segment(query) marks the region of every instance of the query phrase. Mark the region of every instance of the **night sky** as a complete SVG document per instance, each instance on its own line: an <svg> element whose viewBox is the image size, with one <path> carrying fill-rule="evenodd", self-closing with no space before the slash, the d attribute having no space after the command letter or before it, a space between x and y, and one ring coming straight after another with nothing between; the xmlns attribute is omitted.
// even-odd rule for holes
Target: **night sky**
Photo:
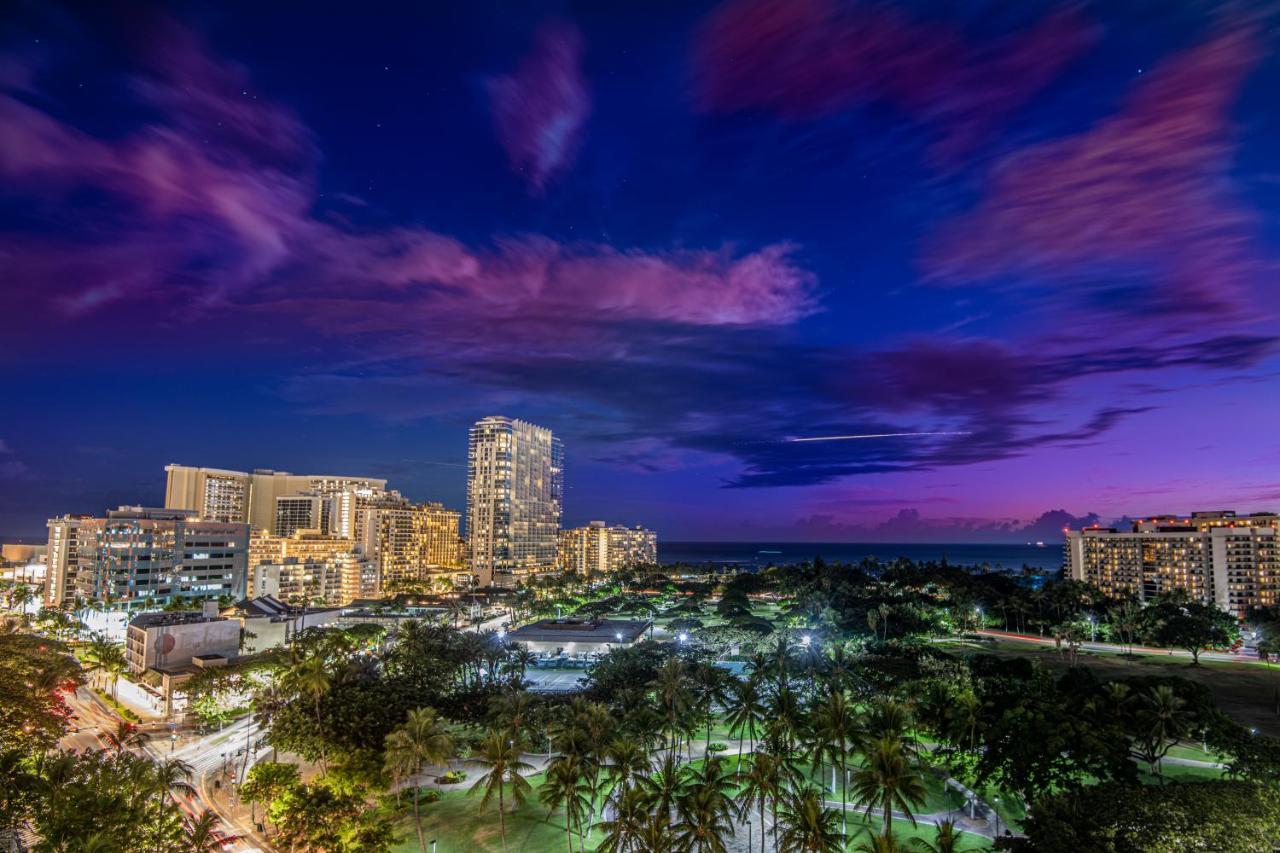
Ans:
<svg viewBox="0 0 1280 853"><path fill-rule="evenodd" d="M4 3L0 35L0 535L40 538L47 516L162 500L165 463L384 476L409 497L463 506L467 425L489 413L524 417L554 430L566 441L567 524L595 518L655 527L663 539L970 541L1040 538L1074 518L1280 506L1277 259L1280 255L1280 15L1251 2L857 2L316 4L285 2L55 5ZM830 442L794 438L918 433Z"/></svg>

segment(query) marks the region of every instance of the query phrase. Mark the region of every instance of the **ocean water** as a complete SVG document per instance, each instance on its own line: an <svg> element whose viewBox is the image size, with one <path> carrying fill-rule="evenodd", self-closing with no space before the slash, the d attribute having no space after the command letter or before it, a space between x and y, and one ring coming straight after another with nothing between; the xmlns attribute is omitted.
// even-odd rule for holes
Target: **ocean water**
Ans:
<svg viewBox="0 0 1280 853"><path fill-rule="evenodd" d="M1024 544L934 544L912 543L793 543L697 542L666 542L659 540L658 555L659 563L732 564L759 567L799 563L820 556L827 562L855 563L869 556L888 561L903 557L915 561L941 560L944 556L949 563L960 565L986 565L992 568L1016 571L1025 566L1044 571L1056 571L1062 567L1063 550L1060 543L1046 543L1043 547Z"/></svg>

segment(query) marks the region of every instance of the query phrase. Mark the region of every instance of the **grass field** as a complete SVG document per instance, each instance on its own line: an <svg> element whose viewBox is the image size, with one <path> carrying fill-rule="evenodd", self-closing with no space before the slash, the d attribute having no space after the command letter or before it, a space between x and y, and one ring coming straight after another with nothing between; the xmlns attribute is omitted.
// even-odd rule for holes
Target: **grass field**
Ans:
<svg viewBox="0 0 1280 853"><path fill-rule="evenodd" d="M1144 655L1128 658L1119 655L1081 652L1077 664L1089 669L1102 680L1148 676L1178 676L1204 685L1212 692L1219 707L1238 722L1268 735L1280 737L1280 718L1275 713L1277 692L1280 688L1280 669L1274 670L1255 664L1209 661L1193 667L1186 658L1162 655ZM991 644L957 644L953 647L960 653L979 651L1003 657L1019 657L1036 660L1052 670L1067 669L1069 662L1053 648L1025 642L999 640Z"/></svg>
<svg viewBox="0 0 1280 853"><path fill-rule="evenodd" d="M469 781L445 793L438 802L422 805L423 833L429 849L431 840L437 841L437 853L497 853L503 849L501 831L495 804L481 812L479 794L468 795ZM537 790L543 782L543 776L539 774L529 778L534 790L533 797L523 806L507 813L507 842L509 853L553 853L567 849L565 819L560 812L548 816L547 809L536 802ZM933 840L934 827L922 824L915 828L908 821L894 820L894 831L901 843L911 839ZM942 792L940 780L930 779L928 803L920 809L921 813L946 809L953 800ZM397 826L397 831L403 838L396 853L409 853L420 849L411 815ZM849 813L850 835L855 838L869 826L879 831L880 821L874 815L869 823L861 813ZM594 849L602 841L603 833L594 830L587 838L587 849ZM746 834L745 825L738 825L742 835L729 848L745 850ZM971 848L979 848L975 838Z"/></svg>

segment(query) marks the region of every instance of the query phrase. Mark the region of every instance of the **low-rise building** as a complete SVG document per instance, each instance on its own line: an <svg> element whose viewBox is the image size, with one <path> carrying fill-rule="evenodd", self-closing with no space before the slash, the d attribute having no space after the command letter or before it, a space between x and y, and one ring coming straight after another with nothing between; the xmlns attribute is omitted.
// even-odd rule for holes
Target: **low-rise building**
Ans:
<svg viewBox="0 0 1280 853"><path fill-rule="evenodd" d="M239 655L240 627L238 622L220 617L215 602L207 602L203 611L168 611L142 613L131 619L126 632L125 656L131 673L140 674L150 669L173 670L193 665L193 658L201 658L205 661L215 658L233 659Z"/></svg>
<svg viewBox="0 0 1280 853"><path fill-rule="evenodd" d="M263 595L250 599L245 599L223 611L223 615L236 622L244 632L244 649L249 654L287 645L297 633L312 628L324 628L336 625L342 613L342 609L330 607L321 608L292 606L271 595Z"/></svg>
<svg viewBox="0 0 1280 853"><path fill-rule="evenodd" d="M526 644L531 651L559 655L578 655L603 653L612 649L631 645L641 639L652 623L640 620L586 620L569 618L543 620L512 630L505 635L506 641Z"/></svg>

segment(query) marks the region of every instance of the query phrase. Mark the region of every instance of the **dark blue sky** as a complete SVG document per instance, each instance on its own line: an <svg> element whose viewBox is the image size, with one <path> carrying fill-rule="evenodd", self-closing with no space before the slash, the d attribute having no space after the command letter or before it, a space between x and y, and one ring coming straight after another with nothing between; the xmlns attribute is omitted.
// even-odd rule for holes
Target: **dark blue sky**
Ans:
<svg viewBox="0 0 1280 853"><path fill-rule="evenodd" d="M462 506L466 425L487 413L523 416L555 429L567 442L567 519L646 523L670 539L1019 539L1022 525L1050 509L1109 517L1217 506L1253 509L1280 503L1275 295L1280 180L1275 8L1261 3L728 2L702 4L380 4L358 11L295 3L74 6L18 2L0 13L0 380L0 534L38 537L47 516L162 498L164 463L384 475L409 496ZM794 438L912 432L907 436L812 442Z"/></svg>

